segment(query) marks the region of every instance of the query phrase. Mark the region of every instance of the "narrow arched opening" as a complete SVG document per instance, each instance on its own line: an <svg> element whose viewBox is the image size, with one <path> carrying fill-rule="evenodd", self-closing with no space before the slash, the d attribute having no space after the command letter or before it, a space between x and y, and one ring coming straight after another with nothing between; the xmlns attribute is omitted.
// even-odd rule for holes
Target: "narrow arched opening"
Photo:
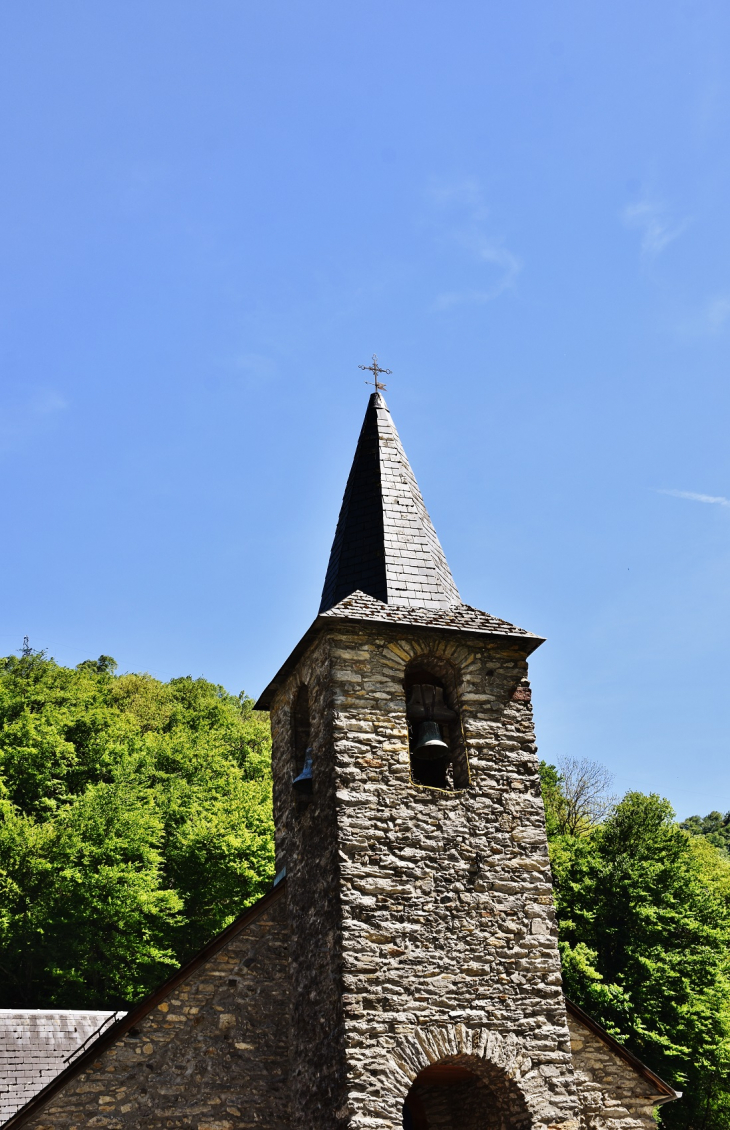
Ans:
<svg viewBox="0 0 730 1130"><path fill-rule="evenodd" d="M305 802L311 798L312 792L311 723L308 688L305 684L301 684L295 696L292 708L292 741L293 787L298 800Z"/></svg>
<svg viewBox="0 0 730 1130"><path fill-rule="evenodd" d="M523 1099L511 1081L501 1072L471 1057L456 1057L429 1065L414 1080L404 1100L402 1114L403 1130L528 1130L532 1122Z"/></svg>
<svg viewBox="0 0 730 1130"><path fill-rule="evenodd" d="M439 657L426 655L414 658L405 668L403 685L405 694L412 779L418 784L443 790L467 788L469 784L469 771L460 713L458 689L459 681L458 672L448 663Z"/></svg>

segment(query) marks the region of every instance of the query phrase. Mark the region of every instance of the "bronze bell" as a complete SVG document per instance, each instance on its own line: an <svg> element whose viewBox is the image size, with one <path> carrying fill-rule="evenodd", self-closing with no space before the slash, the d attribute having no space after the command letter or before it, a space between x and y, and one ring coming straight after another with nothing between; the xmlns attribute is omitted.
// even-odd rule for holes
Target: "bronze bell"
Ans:
<svg viewBox="0 0 730 1130"><path fill-rule="evenodd" d="M418 734L418 739L413 751L413 756L425 760L435 760L445 757L450 750L447 744L442 738L438 722L426 720L420 723Z"/></svg>
<svg viewBox="0 0 730 1130"><path fill-rule="evenodd" d="M456 712L446 705L443 698L443 689L437 686L423 683L412 687L408 701L406 713L410 722L418 727L417 732L418 736L412 755L420 760L436 760L446 757L449 752L448 744L443 739L439 724L451 721L457 717Z"/></svg>
<svg viewBox="0 0 730 1130"><path fill-rule="evenodd" d="M451 721L456 718L456 713L444 703L442 687L426 684L412 686L407 706L407 716L412 721L421 721L425 720L441 722Z"/></svg>
<svg viewBox="0 0 730 1130"><path fill-rule="evenodd" d="M311 798L313 791L313 777L312 768L313 764L312 757L313 750L311 746L306 750L304 766L301 773L293 780L293 788L300 799L307 799Z"/></svg>

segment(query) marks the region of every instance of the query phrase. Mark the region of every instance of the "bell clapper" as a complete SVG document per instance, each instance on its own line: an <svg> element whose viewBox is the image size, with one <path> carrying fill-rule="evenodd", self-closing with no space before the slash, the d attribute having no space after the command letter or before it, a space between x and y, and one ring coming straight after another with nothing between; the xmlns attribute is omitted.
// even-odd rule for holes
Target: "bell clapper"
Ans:
<svg viewBox="0 0 730 1130"><path fill-rule="evenodd" d="M312 757L313 751L312 747L307 747L305 755L305 760L303 768L301 772L293 781L292 786L296 793L299 799L306 801L311 800L313 793L313 775L312 771L313 763Z"/></svg>

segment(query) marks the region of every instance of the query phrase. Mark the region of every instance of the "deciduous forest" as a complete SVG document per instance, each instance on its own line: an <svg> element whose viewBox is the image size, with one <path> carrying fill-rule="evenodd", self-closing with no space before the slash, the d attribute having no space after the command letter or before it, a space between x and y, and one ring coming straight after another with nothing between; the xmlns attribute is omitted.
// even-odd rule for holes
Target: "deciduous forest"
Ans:
<svg viewBox="0 0 730 1130"><path fill-rule="evenodd" d="M730 1120L730 857L715 839L719 813L677 824L670 803L660 796L631 792L617 802L605 794L609 776L589 761L571 761L562 772L542 762L541 770L556 901L565 993L685 1096L661 1108L661 1125L688 1130L727 1130Z"/></svg>
<svg viewBox="0 0 730 1130"><path fill-rule="evenodd" d="M122 1007L141 997L269 887L273 877L273 836L268 718L253 712L251 699L190 676L161 682L146 674L117 674L115 661L105 655L70 670L37 653L0 661L0 1007ZM609 796L610 775L588 760L541 767L566 993L686 1097L661 1109L662 1125L683 1130L726 1130L730 1120L730 817L716 812L678 824L669 803L660 796L631 793L619 800Z"/></svg>
<svg viewBox="0 0 730 1130"><path fill-rule="evenodd" d="M268 718L253 712L250 698L233 696L204 680L185 677L163 683L145 674L114 675L115 662L104 656L69 670L38 654L0 661L0 1007L120 1008L145 994L266 890L273 877L273 839Z"/></svg>

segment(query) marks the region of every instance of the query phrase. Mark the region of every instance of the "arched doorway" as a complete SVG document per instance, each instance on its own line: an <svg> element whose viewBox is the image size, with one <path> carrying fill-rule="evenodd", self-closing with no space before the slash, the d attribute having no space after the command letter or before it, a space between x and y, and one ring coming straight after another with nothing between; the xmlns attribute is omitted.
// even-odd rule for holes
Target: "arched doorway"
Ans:
<svg viewBox="0 0 730 1130"><path fill-rule="evenodd" d="M403 1130L529 1130L531 1119L521 1096L507 1076L474 1057L460 1056L442 1060L423 1069L413 1082L403 1103Z"/></svg>

